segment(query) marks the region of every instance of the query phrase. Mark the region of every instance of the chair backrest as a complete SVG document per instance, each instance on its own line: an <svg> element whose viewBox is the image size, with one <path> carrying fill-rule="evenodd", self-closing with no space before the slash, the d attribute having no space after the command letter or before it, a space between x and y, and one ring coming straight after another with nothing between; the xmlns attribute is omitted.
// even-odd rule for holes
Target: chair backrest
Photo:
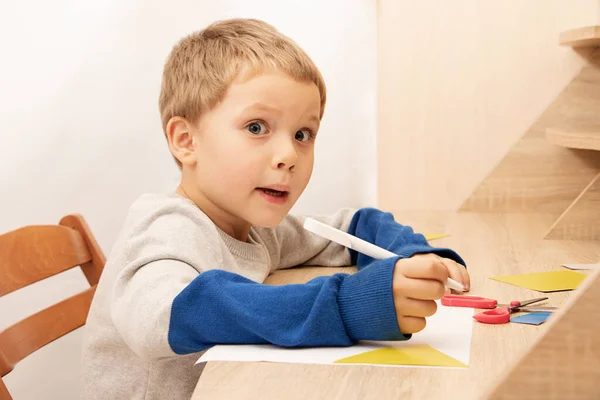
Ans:
<svg viewBox="0 0 600 400"><path fill-rule="evenodd" d="M31 284L79 265L91 287L84 291L45 309L9 327L0 333L0 400L11 399L1 378L10 372L18 362L40 348L85 324L91 301L106 260L102 252L83 217L77 214L63 217L58 225L48 225L28 226L0 235L0 297Z"/></svg>

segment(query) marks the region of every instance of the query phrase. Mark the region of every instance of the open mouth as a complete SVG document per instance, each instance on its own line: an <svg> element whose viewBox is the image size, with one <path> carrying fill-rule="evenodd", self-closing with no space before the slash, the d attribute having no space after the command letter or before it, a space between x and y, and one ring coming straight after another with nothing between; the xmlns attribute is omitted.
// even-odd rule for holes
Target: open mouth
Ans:
<svg viewBox="0 0 600 400"><path fill-rule="evenodd" d="M285 191L281 191L265 188L257 188L262 191L266 194L277 197L282 197L287 195L289 193Z"/></svg>
<svg viewBox="0 0 600 400"><path fill-rule="evenodd" d="M262 190L264 192L269 195L279 197L284 196L288 193L286 192L282 192L278 190L268 189L262 188L258 188L258 190Z"/></svg>
<svg viewBox="0 0 600 400"><path fill-rule="evenodd" d="M266 188L257 188L257 190L261 192L266 200L272 203L281 204L286 202L289 192Z"/></svg>

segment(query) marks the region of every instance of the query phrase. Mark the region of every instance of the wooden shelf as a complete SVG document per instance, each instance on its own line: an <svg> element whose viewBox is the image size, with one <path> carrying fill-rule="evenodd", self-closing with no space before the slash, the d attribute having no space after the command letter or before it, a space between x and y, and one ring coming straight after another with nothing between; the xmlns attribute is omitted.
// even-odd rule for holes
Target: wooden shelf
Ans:
<svg viewBox="0 0 600 400"><path fill-rule="evenodd" d="M546 137L548 141L556 145L568 148L593 150L600 151L600 126L590 127L579 129L566 130L551 128L546 128Z"/></svg>
<svg viewBox="0 0 600 400"><path fill-rule="evenodd" d="M530 212L543 213L558 218L573 202L600 171L600 121L600 47L593 50L588 61L581 70L529 128L522 137L462 204L460 211L495 212ZM597 151L571 151L564 147L573 148L593 149Z"/></svg>
<svg viewBox="0 0 600 400"><path fill-rule="evenodd" d="M600 26L587 26L562 32L559 36L559 41L560 45L575 47L591 47L600 46Z"/></svg>

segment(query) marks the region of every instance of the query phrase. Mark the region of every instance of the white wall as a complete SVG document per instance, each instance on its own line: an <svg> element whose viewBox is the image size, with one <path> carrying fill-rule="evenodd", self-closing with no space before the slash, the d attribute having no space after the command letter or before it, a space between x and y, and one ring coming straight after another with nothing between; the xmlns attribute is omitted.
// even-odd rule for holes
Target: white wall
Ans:
<svg viewBox="0 0 600 400"><path fill-rule="evenodd" d="M62 2L20 2L4 3L0 18L3 54L0 69L1 88L0 181L3 214L0 220L0 232L28 223L54 223L65 213L76 211L83 213L95 232L103 248L108 251L129 204L144 191L170 191L177 185L179 173L169 154L160 126L157 103L162 65L172 46L180 37L215 20L232 16L261 17L272 23L303 46L322 70L328 86L328 103L317 147L317 159L313 179L294 212L331 212L340 207L375 203L375 140L376 56L375 5L370 0L291 2L262 1L249 3L236 0L216 2L178 1L167 7L163 1Z"/></svg>
<svg viewBox="0 0 600 400"><path fill-rule="evenodd" d="M0 8L0 127L0 233L26 224L55 223L68 212L83 213L107 256L129 205L142 193L174 190L178 182L179 172L171 158L161 130L157 104L162 66L172 46L179 38L216 20L229 17L256 17L265 19L300 43L320 67L328 85L328 103L319 137L313 181L295 208L295 212L329 213L343 206L375 205L376 57L376 6L373 0L287 1L169 1L102 0L74 2L68 0L3 2ZM47 368L54 344L7 376L6 381L18 399L32 398L76 381L76 369ZM56 301L83 287L81 274L72 273L39 285L39 291L18 293L0 298L0 330L51 301ZM35 372L49 379L34 389L27 378ZM67 390L59 398L76 398L76 391ZM67 345L58 344L53 355L60 355Z"/></svg>

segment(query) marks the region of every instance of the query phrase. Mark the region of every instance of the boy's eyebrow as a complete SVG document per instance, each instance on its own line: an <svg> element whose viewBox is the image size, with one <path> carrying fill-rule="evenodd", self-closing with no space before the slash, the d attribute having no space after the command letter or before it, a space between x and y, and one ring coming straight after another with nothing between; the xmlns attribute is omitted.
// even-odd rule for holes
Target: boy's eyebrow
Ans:
<svg viewBox="0 0 600 400"><path fill-rule="evenodd" d="M314 121L318 123L319 124L320 124L320 120L318 116L314 115L313 115L308 118L309 121Z"/></svg>
<svg viewBox="0 0 600 400"><path fill-rule="evenodd" d="M279 114L281 114L281 110L277 108L263 103L257 102L245 108L244 111L247 111L253 109L258 109Z"/></svg>

